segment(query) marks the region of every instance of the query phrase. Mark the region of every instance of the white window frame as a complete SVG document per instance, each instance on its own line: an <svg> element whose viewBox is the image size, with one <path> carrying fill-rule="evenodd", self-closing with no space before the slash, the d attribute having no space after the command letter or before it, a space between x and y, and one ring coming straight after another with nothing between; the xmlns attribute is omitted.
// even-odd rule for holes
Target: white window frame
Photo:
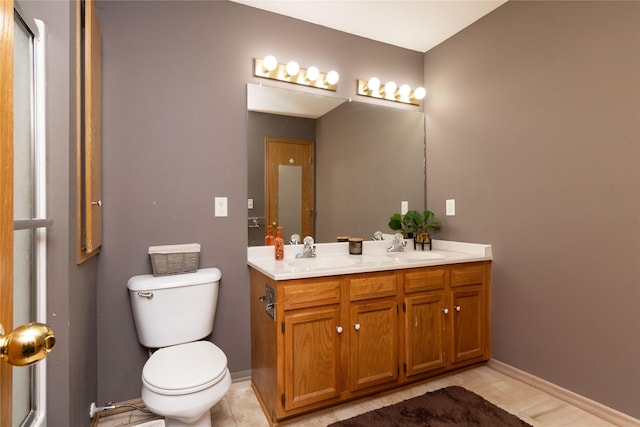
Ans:
<svg viewBox="0 0 640 427"><path fill-rule="evenodd" d="M14 230L34 229L35 282L34 321L43 323L47 321L46 303L47 299L47 247L46 242L47 232L46 227L52 225L52 220L46 219L46 196L47 192L46 181L46 124L45 97L46 81L45 76L46 72L45 61L46 54L45 45L45 25L43 21L31 18L21 10L19 3L15 2L14 9L33 34L34 74L33 114L34 162L34 219L23 219L14 221ZM32 393L33 400L32 411L22 423L20 427L46 427L47 423L46 408L47 404L46 359L34 364L34 379Z"/></svg>

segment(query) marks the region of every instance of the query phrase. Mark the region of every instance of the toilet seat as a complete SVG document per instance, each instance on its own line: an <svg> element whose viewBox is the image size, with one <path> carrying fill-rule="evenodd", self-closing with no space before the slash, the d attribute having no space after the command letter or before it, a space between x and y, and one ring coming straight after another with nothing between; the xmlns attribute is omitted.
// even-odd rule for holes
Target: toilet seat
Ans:
<svg viewBox="0 0 640 427"><path fill-rule="evenodd" d="M197 341L159 349L153 353L143 368L142 379L144 386L156 393L167 395L180 395L194 393L210 387L220 381L227 373L227 359L223 351L209 341Z"/></svg>

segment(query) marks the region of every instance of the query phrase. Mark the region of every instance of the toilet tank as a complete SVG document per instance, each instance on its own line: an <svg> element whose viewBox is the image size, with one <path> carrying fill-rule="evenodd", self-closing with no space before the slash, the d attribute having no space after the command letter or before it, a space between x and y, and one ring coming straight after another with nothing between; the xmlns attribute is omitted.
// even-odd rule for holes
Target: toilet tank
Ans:
<svg viewBox="0 0 640 427"><path fill-rule="evenodd" d="M221 271L216 268L206 268L193 273L164 276L140 275L130 278L127 284L129 291L134 320L139 342L143 345L150 348L158 348L200 340L210 334L213 329Z"/></svg>

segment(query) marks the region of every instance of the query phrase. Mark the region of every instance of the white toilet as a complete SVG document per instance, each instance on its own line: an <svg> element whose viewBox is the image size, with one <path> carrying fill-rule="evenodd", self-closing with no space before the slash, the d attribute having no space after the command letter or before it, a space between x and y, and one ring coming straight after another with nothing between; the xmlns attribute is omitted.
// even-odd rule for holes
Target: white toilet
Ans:
<svg viewBox="0 0 640 427"><path fill-rule="evenodd" d="M216 268L206 268L193 273L156 277L152 275L138 275L129 279L127 286L129 290L134 319L139 340L142 345L151 349L158 349L149 358L142 371L142 399L149 410L165 418L166 427L211 427L210 410L225 394L232 383L225 354L210 341L199 341L209 335L213 329L221 271Z"/></svg>

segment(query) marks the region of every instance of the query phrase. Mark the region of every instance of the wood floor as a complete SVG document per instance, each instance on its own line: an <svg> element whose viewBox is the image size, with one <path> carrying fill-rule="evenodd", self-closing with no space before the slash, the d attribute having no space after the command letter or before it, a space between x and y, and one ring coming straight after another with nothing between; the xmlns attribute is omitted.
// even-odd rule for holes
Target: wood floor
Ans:
<svg viewBox="0 0 640 427"><path fill-rule="evenodd" d="M287 427L324 427L336 421L349 418L377 408L390 405L446 386L457 385L467 388L522 419L535 427L553 427L574 426L579 427L640 426L640 421L622 415L608 422L576 406L488 366L483 366L447 377L417 385L403 390L356 401L297 418L280 425ZM213 408L211 413L213 426L218 427L268 427L269 424L262 411L248 380L234 383L224 399ZM94 425L102 427L130 426L144 424L150 417L138 411L130 411L100 419Z"/></svg>

